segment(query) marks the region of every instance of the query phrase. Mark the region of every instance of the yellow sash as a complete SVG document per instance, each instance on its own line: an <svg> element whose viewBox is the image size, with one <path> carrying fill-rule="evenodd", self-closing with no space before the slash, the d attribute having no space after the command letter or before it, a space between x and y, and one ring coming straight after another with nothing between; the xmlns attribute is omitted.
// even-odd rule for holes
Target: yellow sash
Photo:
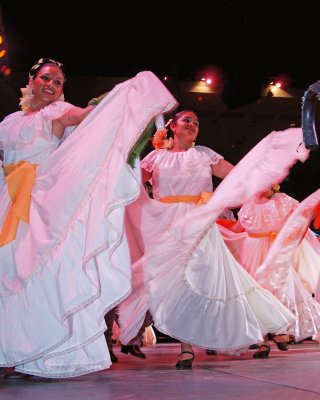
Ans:
<svg viewBox="0 0 320 400"><path fill-rule="evenodd" d="M248 236L254 238L256 238L269 237L271 241L274 241L278 233L277 231L272 231L270 232L252 233L248 233Z"/></svg>
<svg viewBox="0 0 320 400"><path fill-rule="evenodd" d="M198 206L207 203L214 193L210 192L203 192L199 195L185 195L167 196L160 199L160 202L167 203L176 203L180 202L187 203L194 203Z"/></svg>
<svg viewBox="0 0 320 400"><path fill-rule="evenodd" d="M0 247L14 240L15 239L20 220L26 223L29 223L29 215L31 199L31 194L35 181L37 164L32 164L26 161L20 161L16 163L11 163L3 167L7 185L8 193L11 200L11 204L1 229L0 236Z"/></svg>
<svg viewBox="0 0 320 400"><path fill-rule="evenodd" d="M168 196L161 198L160 201L166 203L175 203L180 202L191 203L195 203L197 207L202 205L208 203L213 194L213 192L207 192L203 191L199 196L191 195L186 195ZM234 225L236 221L232 220L221 219L217 219L216 222L217 223L229 229Z"/></svg>

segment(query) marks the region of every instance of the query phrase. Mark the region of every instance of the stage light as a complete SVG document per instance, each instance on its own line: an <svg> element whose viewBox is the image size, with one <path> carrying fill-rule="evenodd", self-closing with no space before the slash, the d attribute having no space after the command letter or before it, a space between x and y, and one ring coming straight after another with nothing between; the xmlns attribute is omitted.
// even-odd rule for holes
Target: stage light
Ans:
<svg viewBox="0 0 320 400"><path fill-rule="evenodd" d="M11 70L8 66L8 58L7 45L5 37L4 23L3 22L1 6L0 7L0 74L4 76L8 76L11 72Z"/></svg>
<svg viewBox="0 0 320 400"><path fill-rule="evenodd" d="M217 85L223 85L223 75L220 67L212 65L208 65L203 67L195 74L195 79L199 81L205 82L207 85L212 87L212 85L216 86Z"/></svg>

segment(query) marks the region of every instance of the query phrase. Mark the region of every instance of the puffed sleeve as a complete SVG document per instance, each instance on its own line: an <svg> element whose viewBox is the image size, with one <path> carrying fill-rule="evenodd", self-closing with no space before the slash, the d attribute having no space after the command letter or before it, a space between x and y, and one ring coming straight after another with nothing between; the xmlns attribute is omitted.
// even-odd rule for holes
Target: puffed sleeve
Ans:
<svg viewBox="0 0 320 400"><path fill-rule="evenodd" d="M55 101L50 105L42 110L42 114L43 132L44 136L51 140L52 134L52 120L58 118L62 115L67 111L73 107L73 105L67 102L57 101ZM67 130L69 127L65 129ZM72 130L74 129L73 127Z"/></svg>
<svg viewBox="0 0 320 400"><path fill-rule="evenodd" d="M148 172L154 171L153 170L155 165L155 161L157 157L159 151L164 151L162 150L153 150L142 160L140 164L142 168Z"/></svg>
<svg viewBox="0 0 320 400"><path fill-rule="evenodd" d="M218 164L219 161L225 158L219 154L210 148L209 148L205 146L200 146L196 146L198 152L199 150L203 158L208 160L209 164L209 165L213 165Z"/></svg>
<svg viewBox="0 0 320 400"><path fill-rule="evenodd" d="M15 112L4 119L0 125L0 150L4 150L25 151L32 147L35 142L39 139L51 142L53 138L52 127L52 120L59 117L68 110L74 106L66 102L56 101L37 112L28 114L21 111ZM54 140L58 140L56 136Z"/></svg>
<svg viewBox="0 0 320 400"><path fill-rule="evenodd" d="M13 130L12 127L17 125L16 121L20 119L23 114L23 112L22 111L19 111L12 113L5 117L0 124L0 151L3 151L8 140L7 138L8 138L9 133Z"/></svg>

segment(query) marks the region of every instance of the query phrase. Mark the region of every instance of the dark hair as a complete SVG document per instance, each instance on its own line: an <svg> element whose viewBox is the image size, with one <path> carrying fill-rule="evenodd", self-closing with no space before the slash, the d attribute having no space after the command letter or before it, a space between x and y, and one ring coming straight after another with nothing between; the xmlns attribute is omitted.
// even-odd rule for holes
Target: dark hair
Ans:
<svg viewBox="0 0 320 400"><path fill-rule="evenodd" d="M54 65L58 67L61 71L63 73L64 79L65 80L66 80L65 71L62 63L59 62L49 58L42 58L35 62L35 63L32 67L29 72L29 79L34 79L41 68L45 65Z"/></svg>
<svg viewBox="0 0 320 400"><path fill-rule="evenodd" d="M179 120L178 119L182 117L185 113L190 112L194 113L196 116L196 113L192 110L184 110L180 111L177 113L172 117L172 121L170 121L175 123Z"/></svg>
<svg viewBox="0 0 320 400"><path fill-rule="evenodd" d="M171 122L176 123L180 117L181 118L185 113L190 112L194 113L193 114L197 115L193 110L189 110L188 109L177 112L174 116L173 114L172 118L167 122L166 126L168 130L168 137L172 137L174 136L172 131L170 127Z"/></svg>

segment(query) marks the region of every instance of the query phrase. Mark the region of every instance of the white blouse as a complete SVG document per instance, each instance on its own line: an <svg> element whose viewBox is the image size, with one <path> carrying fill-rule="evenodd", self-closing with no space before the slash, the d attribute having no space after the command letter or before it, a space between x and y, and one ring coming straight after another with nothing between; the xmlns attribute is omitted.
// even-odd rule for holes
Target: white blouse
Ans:
<svg viewBox="0 0 320 400"><path fill-rule="evenodd" d="M52 120L60 116L73 106L68 102L55 101L48 106L36 112L27 114L23 111L19 111L11 114L4 119L0 125L0 150L4 150L4 156L3 165L13 162L17 162L21 160L25 160L34 163L39 163L52 153L52 151L58 147L60 140L52 132ZM75 127L68 127L65 131L65 135L69 134Z"/></svg>
<svg viewBox="0 0 320 400"><path fill-rule="evenodd" d="M294 210L298 206L299 202L284 193L275 193L267 202L261 203L256 202L255 197L243 205L238 214L238 217L243 227L250 233L257 233L273 231L280 231L288 217Z"/></svg>
<svg viewBox="0 0 320 400"><path fill-rule="evenodd" d="M141 167L147 171L152 172L152 177L151 182L153 189L153 193L154 199L158 200L163 197L167 196L182 195L199 195L204 191L212 192L213 190L211 165L217 164L223 157L209 148L204 146L195 146L183 152L172 152L165 149L155 150L148 154L141 162Z"/></svg>

